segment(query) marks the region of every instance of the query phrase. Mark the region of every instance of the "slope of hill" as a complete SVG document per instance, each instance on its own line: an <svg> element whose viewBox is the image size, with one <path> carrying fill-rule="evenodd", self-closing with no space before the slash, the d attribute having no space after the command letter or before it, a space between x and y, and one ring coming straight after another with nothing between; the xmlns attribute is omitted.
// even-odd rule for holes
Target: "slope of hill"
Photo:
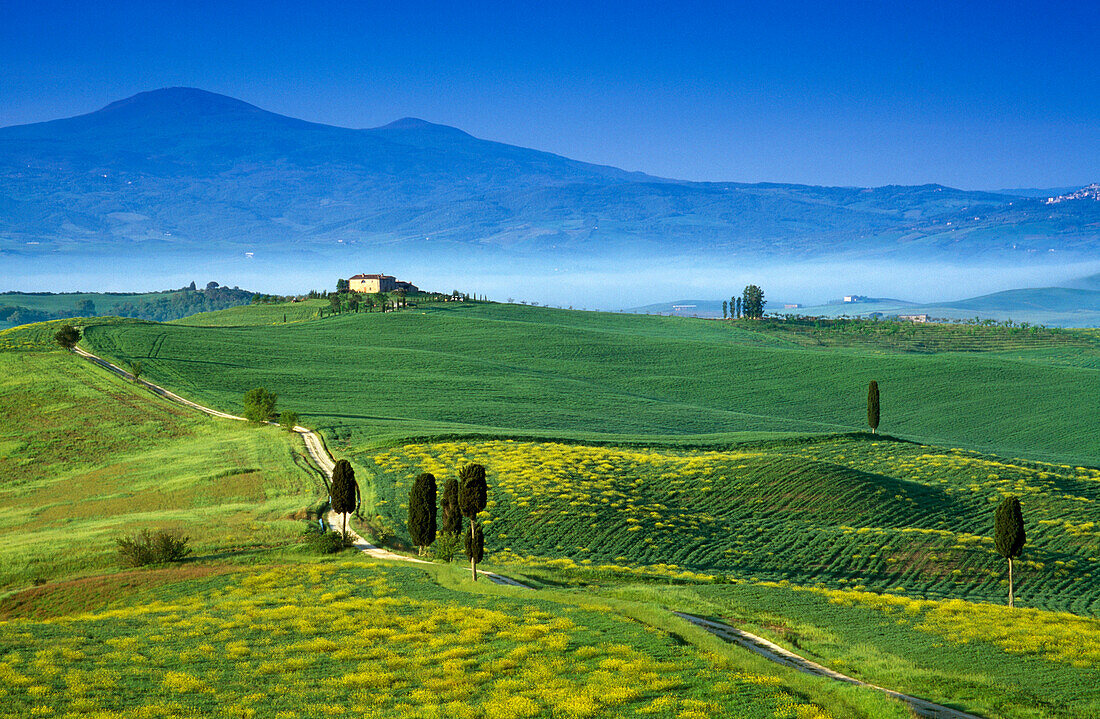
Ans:
<svg viewBox="0 0 1100 719"><path fill-rule="evenodd" d="M0 293L0 330L20 325L70 317L120 316L161 321L167 321L201 313L248 304L252 300L254 293L236 288L214 286L199 290L187 288L145 293L98 293L84 292L62 293L31 293L9 292Z"/></svg>
<svg viewBox="0 0 1100 719"><path fill-rule="evenodd" d="M994 341L991 352L951 352L951 342L930 353L904 352L890 338L823 351L790 338L711 321L557 310L510 305L470 304L429 307L405 312L340 315L319 320L262 326L213 327L136 323L89 327L84 340L91 350L118 361L142 360L150 379L212 406L237 412L244 391L263 385L342 445L434 433L524 433L591 438L693 436L746 431L817 432L848 431L864 427L866 382L875 378L883 389L884 430L910 438L1010 455L1100 463L1100 436L1093 404L1064 402L1066 396L1100 396L1100 374L1095 369L1095 338L1083 335L1074 342L1048 345L1059 357L1048 356L1041 344ZM955 341L973 351L973 340L964 333Z"/></svg>
<svg viewBox="0 0 1100 719"><path fill-rule="evenodd" d="M0 352L0 518L0 589L61 575L102 571L115 565L115 538L148 528L176 527L190 536L198 553L259 547L297 535L298 527L284 519L323 493L323 483L304 466L303 452L285 432L216 421L167 403L71 354L56 351Z"/></svg>
<svg viewBox="0 0 1100 719"><path fill-rule="evenodd" d="M666 254L707 254L719 249L746 257L884 254L920 255L949 248L956 257L996 254L1017 258L1048 251L1094 253L1100 203L1068 202L1050 206L1024 197L955 190L943 186L839 188L776 184L698 183L665 180L475 138L454 128L408 119L366 131L326 126L277 115L228 97L193 89L173 88L143 93L80 117L0 129L0 252L36 256L60 250L105 253L260 248L272 252L334 247L340 243L413 243L444 249L489 247L509 252L641 253L657 249Z"/></svg>

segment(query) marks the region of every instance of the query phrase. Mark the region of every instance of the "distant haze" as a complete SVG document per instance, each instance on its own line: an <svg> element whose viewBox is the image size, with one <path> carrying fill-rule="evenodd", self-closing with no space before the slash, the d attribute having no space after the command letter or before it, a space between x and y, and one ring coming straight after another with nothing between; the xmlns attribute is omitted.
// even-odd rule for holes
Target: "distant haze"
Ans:
<svg viewBox="0 0 1100 719"><path fill-rule="evenodd" d="M226 96L191 88L172 88L143 93L77 118L0 129L0 257L4 262L3 290L149 290L209 280L280 294L333 287L337 277L382 270L425 287L554 304L616 309L683 297L725 298L751 281L764 286L769 297L804 303L822 302L844 294L899 296L913 300L960 298L1012 287L1050 285L1092 273L1100 260L1100 203L1093 188L1049 205L1036 190L1012 194L963 191L939 185L860 187L692 182L656 177L477 138L459 129L408 118L369 130L352 130L285 117Z"/></svg>

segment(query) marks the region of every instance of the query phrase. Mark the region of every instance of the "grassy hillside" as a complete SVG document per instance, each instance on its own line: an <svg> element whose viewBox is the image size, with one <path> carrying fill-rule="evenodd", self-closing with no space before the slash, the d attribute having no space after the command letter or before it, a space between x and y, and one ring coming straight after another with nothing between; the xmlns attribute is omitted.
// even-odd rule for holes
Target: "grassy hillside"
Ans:
<svg viewBox="0 0 1100 719"><path fill-rule="evenodd" d="M604 590L601 594L674 608L716 618L765 637L789 649L857 678L991 717L1096 717L1100 711L1100 698L1093 689L1100 684L1100 620L1059 613L959 601L924 601L860 591L744 583L712 586L699 585L675 587L634 586Z"/></svg>
<svg viewBox="0 0 1100 719"><path fill-rule="evenodd" d="M239 411L242 393L258 385L279 393L281 405L296 410L342 447L430 433L538 434L587 438L715 435L749 431L830 432L855 430L864 425L866 385L873 378L882 387L883 431L935 444L1076 463L1100 464L1100 433L1095 404L1077 398L1100 396L1100 375L1092 365L1048 361L1043 353L1052 348L1082 357L1097 357L1087 337L1079 348L1046 341L1004 354L948 351L902 352L892 340L836 347L814 347L792 338L718 322L477 304L428 307L417 311L347 315L275 326L203 327L139 323L91 327L84 338L88 348L119 361L142 360L149 378L221 409Z"/></svg>
<svg viewBox="0 0 1100 719"><path fill-rule="evenodd" d="M1005 494L1017 494L1023 502L1028 541L1016 574L1018 596L1024 604L1100 615L1100 533L1094 523L1100 503L1100 470L1023 462L861 435L813 440L750 443L730 451L624 448L509 441L418 443L358 457L358 464L375 477L376 508L396 528L404 528L411 479L424 470L451 479L465 463L478 462L488 469L492 501L484 515L486 538L494 549L493 561L572 573L580 579L599 582L638 575L694 581L730 576L907 592L923 596L1005 601L1006 565L992 547L993 510Z"/></svg>
<svg viewBox="0 0 1100 719"><path fill-rule="evenodd" d="M382 565L353 558L332 562L279 564L257 568L227 568L172 578L152 576L135 590L107 581L98 605L41 619L32 618L60 595L82 591L80 584L28 592L18 611L0 623L0 642L10 650L0 659L6 694L0 717L72 713L109 713L111 717L202 716L216 711L225 716L440 717L482 718L632 716L698 718L716 716L777 717L906 716L897 704L871 692L831 686L824 680L796 675L741 651L730 650L678 620L616 611L616 603L601 599L525 593L469 583L455 569Z"/></svg>
<svg viewBox="0 0 1100 719"><path fill-rule="evenodd" d="M165 402L67 352L0 352L0 588L69 574L102 571L115 566L114 538L144 528L177 528L190 536L197 555L252 549L285 542L300 530L285 518L324 493L319 477L307 468L299 439L273 428L258 428L213 419Z"/></svg>
<svg viewBox="0 0 1100 719"><path fill-rule="evenodd" d="M185 289L145 293L30 293L8 292L0 293L0 330L15 326L61 318L108 316L113 315L163 321L187 316L192 314L247 304L254 293L224 286L200 290Z"/></svg>

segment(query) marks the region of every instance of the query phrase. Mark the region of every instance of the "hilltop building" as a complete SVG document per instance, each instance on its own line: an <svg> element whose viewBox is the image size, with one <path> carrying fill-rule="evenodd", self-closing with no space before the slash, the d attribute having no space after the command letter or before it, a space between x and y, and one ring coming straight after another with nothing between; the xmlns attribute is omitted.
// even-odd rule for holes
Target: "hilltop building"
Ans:
<svg viewBox="0 0 1100 719"><path fill-rule="evenodd" d="M414 292L418 290L416 286L408 282L396 280L395 277L382 274L358 274L349 278L348 287L350 291L366 293L388 292L403 289L407 291Z"/></svg>

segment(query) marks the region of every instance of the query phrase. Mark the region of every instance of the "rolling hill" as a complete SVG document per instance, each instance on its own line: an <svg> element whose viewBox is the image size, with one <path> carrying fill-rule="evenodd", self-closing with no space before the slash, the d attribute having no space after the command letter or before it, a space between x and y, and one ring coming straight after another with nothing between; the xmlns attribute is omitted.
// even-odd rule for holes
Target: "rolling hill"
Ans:
<svg viewBox="0 0 1100 719"><path fill-rule="evenodd" d="M358 245L362 248L401 247L441 253L494 251L510 255L561 256L573 252L587 256L712 255L716 252L743 257L816 257L825 255L913 257L950 251L955 258L1035 258L1051 252L1094 255L1100 231L1100 203L1071 201L1048 206L1038 199L937 186L854 188L784 184L698 183L657 178L476 138L458 129L409 118L365 131L321 125L274 114L235 99L195 89L172 88L143 93L79 117L0 129L0 252L10 257L50 257L59 252L102 254L229 251L308 252Z"/></svg>

